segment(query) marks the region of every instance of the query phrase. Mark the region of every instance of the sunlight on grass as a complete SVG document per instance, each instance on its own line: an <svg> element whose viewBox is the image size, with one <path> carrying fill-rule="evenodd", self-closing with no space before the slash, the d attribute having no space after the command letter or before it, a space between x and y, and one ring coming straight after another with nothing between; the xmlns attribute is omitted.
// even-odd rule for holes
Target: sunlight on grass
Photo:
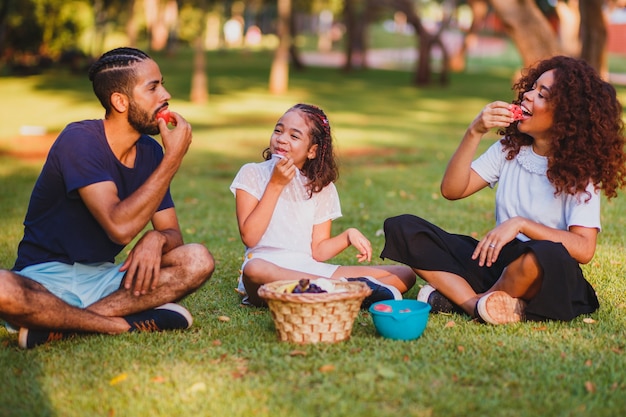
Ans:
<svg viewBox="0 0 626 417"><path fill-rule="evenodd" d="M409 74L401 71L358 71L348 75L334 68L311 68L290 74L290 92L283 97L266 94L270 56L266 53L215 52L208 55L210 96L205 106L188 102L191 52L183 50L178 60L157 56L172 96L171 109L184 115L194 127L194 141L171 186L185 241L205 243L217 260L216 271L208 284L182 301L195 316L191 330L158 334L84 335L26 352L18 350L16 337L0 326L0 416L229 416L296 417L415 416L533 416L614 417L626 409L626 383L619 370L626 369L625 337L626 247L626 199L623 192L612 202L603 201L602 230L594 259L582 269L599 294L601 309L571 322L523 323L502 327L480 325L461 315L431 315L424 336L413 342L386 341L377 335L368 312L361 312L355 322L351 339L338 344L297 346L278 342L268 310L243 308L234 292L243 253L234 212L235 202L229 186L237 170L246 162L259 161L277 119L296 102L308 102L324 107L333 126L340 166L339 189L343 216L332 224L335 232L354 225L370 238L375 255L372 264L388 263L377 257L384 245L381 227L386 217L404 213L418 214L451 231L481 237L494 223L494 190L487 190L461 201L446 201L438 192L442 174L467 125L488 101L511 98L510 79L515 64L482 58L470 62L468 73L452 74L450 86L411 87ZM28 138L19 136L20 125L41 125L54 134L74 119L103 117L103 112L84 76L57 73L33 77L0 79L0 93L11 100L0 125L0 268L12 267L30 192L43 162L42 157L16 158L11 152L27 149ZM331 261L338 263L355 263L355 250L348 249ZM482 151L498 137L494 132L480 145ZM404 296L414 299L422 281ZM621 97L626 97L626 87L617 86Z"/></svg>
<svg viewBox="0 0 626 417"><path fill-rule="evenodd" d="M3 121L0 125L0 138L18 136L21 126L44 126L50 132L58 132L68 123L74 120L102 117L99 103L92 98L91 86L86 76L76 80L75 84L70 86L62 93L54 88L46 88L48 82L46 76L34 76L24 78L14 79L0 77L0 90L3 95L5 103L3 114ZM64 78L67 74L59 74L51 77Z"/></svg>

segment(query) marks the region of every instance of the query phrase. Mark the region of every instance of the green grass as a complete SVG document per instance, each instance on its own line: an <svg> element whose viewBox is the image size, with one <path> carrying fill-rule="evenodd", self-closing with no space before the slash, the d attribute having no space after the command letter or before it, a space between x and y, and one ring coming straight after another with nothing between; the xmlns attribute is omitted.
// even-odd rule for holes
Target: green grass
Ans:
<svg viewBox="0 0 626 417"><path fill-rule="evenodd" d="M237 232L233 197L228 188L238 168L247 161L259 160L277 118L291 105L300 101L315 103L326 109L334 129L341 170L338 184L344 216L334 224L334 231L355 225L369 237L377 254L385 241L378 233L386 217L402 213L419 214L452 231L481 235L493 224L493 192L486 190L466 200L451 202L441 198L438 191L441 175L467 124L488 101L511 98L510 81L512 64L476 65L481 70L453 75L450 87L413 88L406 72L377 71L355 72L348 76L335 69L311 68L291 75L289 95L272 97L266 93L270 55L228 52L209 54L210 102L196 107L187 101L191 58L184 52L178 59L156 56L173 97L171 107L186 116L194 125L194 141L172 188L186 241L203 242L217 259L217 270L206 286L182 302L194 313L195 325L186 332L83 337L54 343L29 351L18 350L15 336L0 328L0 416L394 416L616 416L626 410L626 312L624 195L603 206L603 228L594 260L583 269L599 294L601 307L590 324L580 318L568 323L524 323L500 327L479 325L460 315L432 315L423 337L409 343L378 338L368 313L359 314L350 340L338 344L297 346L277 341L269 311L241 307L234 291L243 248ZM43 161L39 159L25 161L1 153L30 147L33 138L19 137L19 126L37 124L54 133L76 118L98 118L103 116L86 80L60 72L28 78L0 78L0 89L5 101L0 132L0 268L12 267L30 191ZM355 261L350 249L333 260L345 264ZM626 88L619 87L621 101L626 104ZM416 285L405 297L414 297L419 289Z"/></svg>

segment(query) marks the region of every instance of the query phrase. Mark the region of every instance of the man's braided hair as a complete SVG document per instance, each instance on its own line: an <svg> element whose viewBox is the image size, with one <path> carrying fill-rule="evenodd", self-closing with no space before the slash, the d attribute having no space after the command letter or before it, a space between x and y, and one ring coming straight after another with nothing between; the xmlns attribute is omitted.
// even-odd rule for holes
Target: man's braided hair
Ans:
<svg viewBox="0 0 626 417"><path fill-rule="evenodd" d="M145 52L134 48L126 47L121 47L104 53L89 69L89 79L92 83L94 92L108 115L111 110L110 98L113 93L117 92L125 94L130 97L136 80L135 64L151 59Z"/></svg>

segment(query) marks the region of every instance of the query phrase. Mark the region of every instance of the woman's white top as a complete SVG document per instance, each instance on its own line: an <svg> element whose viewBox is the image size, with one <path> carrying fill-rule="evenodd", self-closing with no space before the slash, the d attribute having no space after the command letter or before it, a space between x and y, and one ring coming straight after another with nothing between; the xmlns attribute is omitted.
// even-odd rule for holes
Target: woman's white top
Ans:
<svg viewBox="0 0 626 417"><path fill-rule="evenodd" d="M600 205L601 197L590 182L586 190L590 194L580 193L575 196L563 193L554 196L555 189L546 176L548 161L547 157L536 154L530 146L523 146L517 156L511 160L507 160L503 145L498 141L472 163L471 168L493 188L497 185L496 194L496 225L500 224L513 217L520 216L555 229L566 230L571 226L578 226L601 229L600 218ZM520 233L517 237L521 240L528 241L528 237Z"/></svg>

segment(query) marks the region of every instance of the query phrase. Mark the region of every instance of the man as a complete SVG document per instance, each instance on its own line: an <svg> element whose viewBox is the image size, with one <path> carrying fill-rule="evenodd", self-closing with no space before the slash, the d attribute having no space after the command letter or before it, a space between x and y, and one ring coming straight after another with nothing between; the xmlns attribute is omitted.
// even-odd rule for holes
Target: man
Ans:
<svg viewBox="0 0 626 417"><path fill-rule="evenodd" d="M198 244L184 244L169 187L192 140L191 125L177 113L171 113L175 127L171 128L155 114L167 109L170 96L165 88L158 65L144 52L131 48L118 48L104 54L90 67L89 75L95 93L105 110L105 119L70 123L54 142L32 193L24 224L25 229L13 271L0 270L0 317L12 327L19 328L19 347L28 348L75 333L95 333L118 334L130 331L154 331L189 328L193 317L185 308L175 302L199 288L214 272L214 261L207 248ZM116 256L143 231L148 222L153 225L138 240L121 266L113 263ZM163 148L150 136L161 133Z"/></svg>

